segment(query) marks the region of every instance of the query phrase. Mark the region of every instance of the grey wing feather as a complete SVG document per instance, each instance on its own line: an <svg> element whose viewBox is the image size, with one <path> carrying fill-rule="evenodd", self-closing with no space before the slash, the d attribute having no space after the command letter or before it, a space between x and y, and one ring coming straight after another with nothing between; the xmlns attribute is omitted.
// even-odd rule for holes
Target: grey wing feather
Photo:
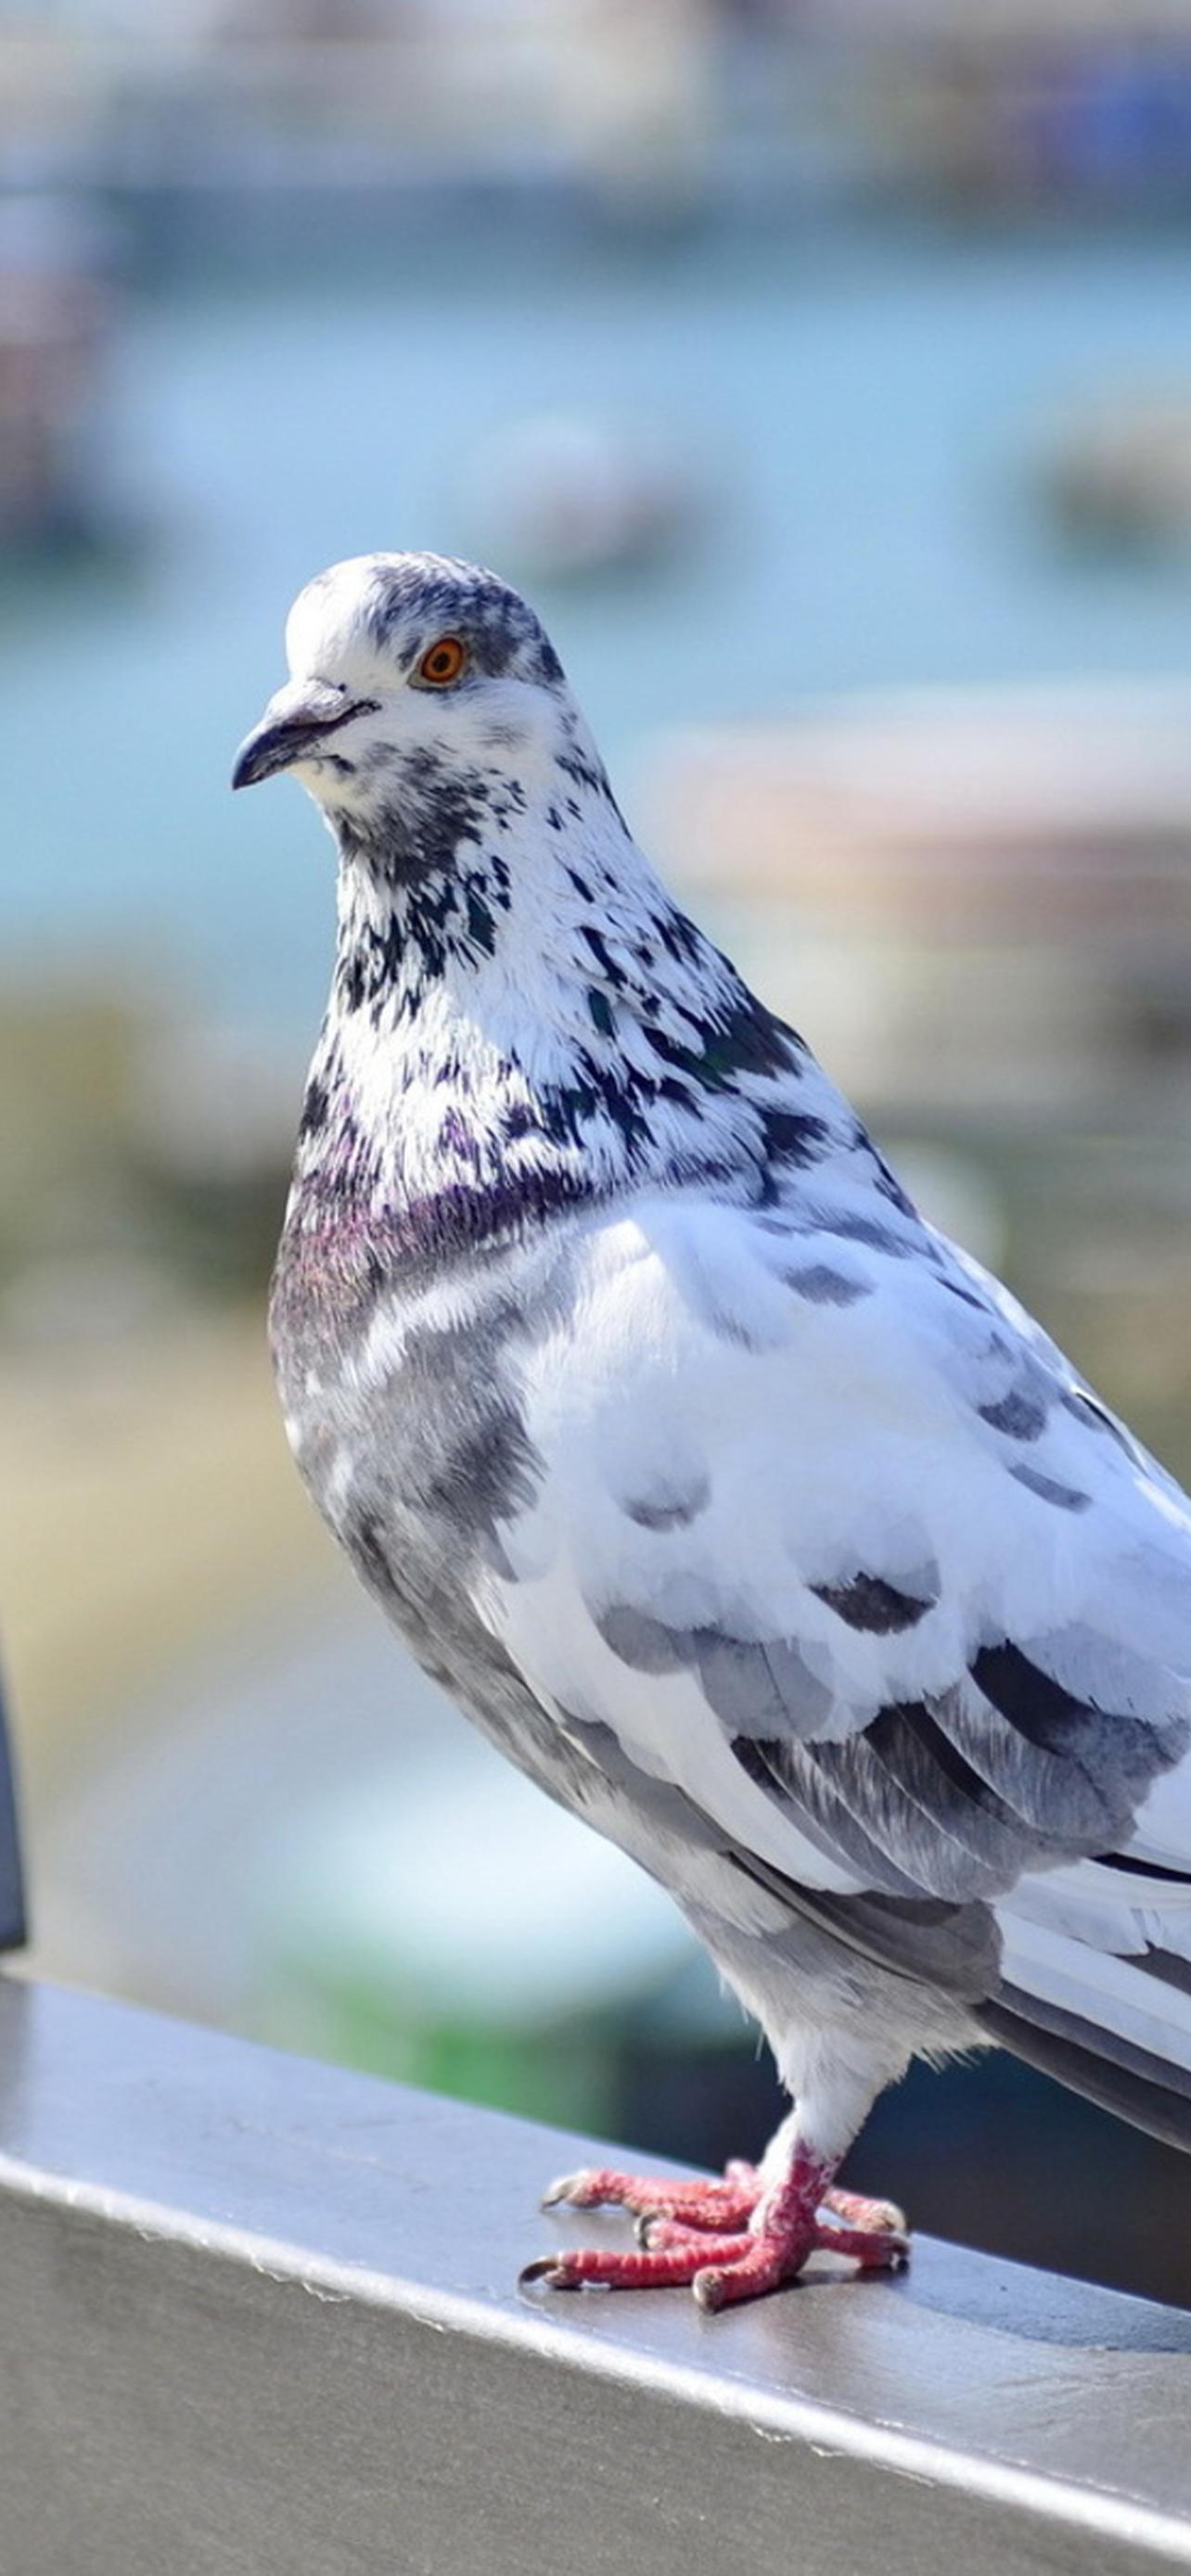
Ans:
<svg viewBox="0 0 1191 2576"><path fill-rule="evenodd" d="M1020 1309L935 1240L929 1265L848 1235L855 1298L809 1301L790 1283L798 1330L786 1338L773 1289L789 1250L773 1225L741 1247L748 1217L720 1209L699 1215L696 1249L666 1236L633 1328L640 1366L621 1361L612 1414L552 1437L530 1391L527 1430L545 1465L539 1501L507 1539L512 1561L524 1536L540 1579L511 1587L498 1612L507 1643L543 1698L608 1728L627 1797L684 1814L732 1863L880 1965L966 1995L995 1996L1018 1891L1096 1868L1122 1948L1146 1953L1135 1911L1138 1816L1167 1775L1185 1783L1174 1840L1191 1886L1191 1798L1181 1769L1191 1736L1191 1520L1185 1500L1101 1410L1043 1335L1018 1327ZM593 1300L585 1321L595 1356L568 1355L576 1380L599 1378L605 1344L625 1328ZM563 1531L565 1561L548 1571L545 1533ZM710 1219L732 1236L721 1261ZM765 1274L753 1301L749 1261Z"/></svg>

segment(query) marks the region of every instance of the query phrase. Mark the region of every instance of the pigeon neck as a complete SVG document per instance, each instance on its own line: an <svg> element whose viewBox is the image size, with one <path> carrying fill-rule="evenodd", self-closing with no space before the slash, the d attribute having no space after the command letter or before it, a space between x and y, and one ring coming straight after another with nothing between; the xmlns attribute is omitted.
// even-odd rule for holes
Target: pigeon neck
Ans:
<svg viewBox="0 0 1191 2576"><path fill-rule="evenodd" d="M298 1223L368 1223L447 1250L634 1185L737 1175L748 1195L758 1183L759 1096L794 1080L827 1091L797 1039L754 1000L729 964L673 905L629 833L595 758L581 775L550 770L539 786L516 784L502 821L457 833L443 864L414 871L387 845L340 834L339 936L332 995L306 1098L293 1213Z"/></svg>

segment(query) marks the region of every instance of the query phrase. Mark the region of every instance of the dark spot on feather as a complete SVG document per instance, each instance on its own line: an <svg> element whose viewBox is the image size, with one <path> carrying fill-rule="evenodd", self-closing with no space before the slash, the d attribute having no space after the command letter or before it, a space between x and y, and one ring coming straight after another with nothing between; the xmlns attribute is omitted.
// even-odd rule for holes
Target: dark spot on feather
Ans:
<svg viewBox="0 0 1191 2576"><path fill-rule="evenodd" d="M1032 1388L1022 1385L1012 1389L1001 1401L977 1407L980 1418L991 1427L1008 1437L1030 1443L1040 1437L1046 1426L1049 1411L1045 1400Z"/></svg>
<svg viewBox="0 0 1191 2576"><path fill-rule="evenodd" d="M476 886L470 883L465 887L467 932L472 942L489 956L493 954L495 945L495 930L491 911Z"/></svg>
<svg viewBox="0 0 1191 2576"><path fill-rule="evenodd" d="M797 1294L811 1302L842 1307L849 1305L873 1293L871 1283L847 1276L824 1264L813 1264L803 1268L784 1269L780 1275Z"/></svg>
<svg viewBox="0 0 1191 2576"><path fill-rule="evenodd" d="M924 1248L922 1243L875 1220L859 1216L819 1213L816 1220L821 1230L840 1239L854 1241L898 1259L911 1259Z"/></svg>
<svg viewBox="0 0 1191 2576"><path fill-rule="evenodd" d="M701 1029L692 1024L689 1046L658 1027L644 1032L657 1054L676 1071L685 1073L711 1093L732 1090L742 1072L768 1076L801 1073L802 1042L749 994L738 988L738 997L722 1019ZM698 935L680 914L658 922L658 937L677 963L699 962Z"/></svg>
<svg viewBox="0 0 1191 2576"><path fill-rule="evenodd" d="M766 1156L778 1162L804 1168L819 1160L831 1134L825 1120L818 1116L774 1109L764 1111L762 1118L762 1139Z"/></svg>
<svg viewBox="0 0 1191 2576"><path fill-rule="evenodd" d="M585 923L580 925L580 934L596 959L605 980L614 991L622 990L626 981L624 972L611 955L602 932L593 924Z"/></svg>
<svg viewBox="0 0 1191 2576"><path fill-rule="evenodd" d="M326 1123L328 1112L328 1094L323 1082L313 1077L307 1087L302 1110L299 1133L304 1137L320 1134Z"/></svg>
<svg viewBox="0 0 1191 2576"><path fill-rule="evenodd" d="M1008 1641L980 1648L969 1669L978 1687L1005 1719L1031 1742L1046 1750L1065 1751L1071 1747L1074 1733L1089 1718L1087 1708L1032 1662L1017 1646Z"/></svg>
<svg viewBox="0 0 1191 2576"><path fill-rule="evenodd" d="M933 1606L938 1596L922 1597L904 1592L881 1578L861 1571L850 1583L838 1586L810 1586L811 1591L844 1622L856 1630L879 1634L900 1633L914 1626Z"/></svg>
<svg viewBox="0 0 1191 2576"><path fill-rule="evenodd" d="M602 1035L609 1039L615 1038L615 1017L613 1007L605 993L598 987L589 987L587 994L588 1005L593 1022Z"/></svg>
<svg viewBox="0 0 1191 2576"><path fill-rule="evenodd" d="M1091 1499L1088 1494L1056 1481L1025 1462L1011 1464L1009 1471L1016 1481L1033 1492L1042 1500L1070 1512L1081 1512L1089 1508Z"/></svg>
<svg viewBox="0 0 1191 2576"><path fill-rule="evenodd" d="M663 1532L688 1526L706 1509L711 1497L711 1486L705 1478L700 1478L684 1492L669 1492L663 1484L654 1495L647 1495L626 1501L623 1506L626 1516L637 1525L654 1532Z"/></svg>
<svg viewBox="0 0 1191 2576"><path fill-rule="evenodd" d="M705 1318L717 1338L733 1347L757 1356L770 1346L767 1339L752 1333L741 1318L721 1308L709 1307L705 1310Z"/></svg>
<svg viewBox="0 0 1191 2576"><path fill-rule="evenodd" d="M966 1286L962 1286L952 1279L944 1277L938 1283L957 1299L977 1311L987 1315L992 1312L988 1300Z"/></svg>

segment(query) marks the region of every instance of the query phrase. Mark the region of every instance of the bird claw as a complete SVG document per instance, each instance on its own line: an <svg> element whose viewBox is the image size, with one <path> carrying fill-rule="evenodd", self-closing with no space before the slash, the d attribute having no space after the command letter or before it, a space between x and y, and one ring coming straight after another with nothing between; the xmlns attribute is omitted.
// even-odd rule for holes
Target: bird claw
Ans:
<svg viewBox="0 0 1191 2576"><path fill-rule="evenodd" d="M820 2250L850 2258L861 2271L901 2269L909 2258L909 2239L903 2214L893 2203L829 2186L761 2227L755 2217L762 2184L754 2168L736 2164L720 2179L659 2180L593 2168L559 2179L545 2195L543 2207L623 2206L633 2214L636 2250L564 2248L525 2267L520 2285L562 2290L658 2288L689 2284L699 2305L710 2312L765 2293L797 2278L811 2253Z"/></svg>
<svg viewBox="0 0 1191 2576"><path fill-rule="evenodd" d="M579 2282L569 2280L565 2275L565 2258L559 2255L552 2255L534 2259L522 2268L518 2275L518 2288L527 2289L540 2283L550 2288L565 2289L580 2287Z"/></svg>
<svg viewBox="0 0 1191 2576"><path fill-rule="evenodd" d="M640 2223L663 2216L712 2230L745 2224L760 2194L760 2178L754 2169L736 2160L722 2177L648 2177L606 2169L586 2169L557 2179L549 2187L540 2204L544 2210L564 2205L581 2209L610 2206L627 2208Z"/></svg>
<svg viewBox="0 0 1191 2576"><path fill-rule="evenodd" d="M544 2211L562 2204L582 2207L589 2204L580 2196L583 2185L588 2178L583 2172L558 2177L548 2186L541 2198L539 2206Z"/></svg>
<svg viewBox="0 0 1191 2576"><path fill-rule="evenodd" d="M893 2234L908 2237L908 2222L902 2209L890 2200L877 2199L842 2188L831 2187L823 2193L821 2206L847 2226L876 2234Z"/></svg>

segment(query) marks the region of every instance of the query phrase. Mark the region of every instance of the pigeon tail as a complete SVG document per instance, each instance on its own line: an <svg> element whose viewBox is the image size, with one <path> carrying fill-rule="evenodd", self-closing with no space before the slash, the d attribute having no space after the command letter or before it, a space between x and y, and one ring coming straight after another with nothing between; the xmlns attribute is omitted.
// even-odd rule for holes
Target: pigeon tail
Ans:
<svg viewBox="0 0 1191 2576"><path fill-rule="evenodd" d="M1008 1985L998 2000L979 2008L975 2017L993 2040L1030 2065L1142 2131L1185 2152L1191 2152L1191 2089L1182 2070L1087 2019Z"/></svg>

